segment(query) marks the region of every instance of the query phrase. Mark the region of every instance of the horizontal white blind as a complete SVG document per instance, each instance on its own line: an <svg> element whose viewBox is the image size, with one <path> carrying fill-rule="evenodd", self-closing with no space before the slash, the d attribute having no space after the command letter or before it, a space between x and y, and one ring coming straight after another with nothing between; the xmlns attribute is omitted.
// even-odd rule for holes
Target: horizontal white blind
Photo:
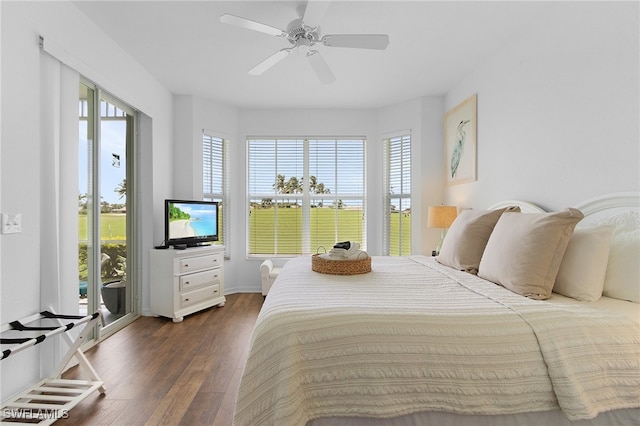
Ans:
<svg viewBox="0 0 640 426"><path fill-rule="evenodd" d="M385 193L386 201L385 224L385 255L409 255L411 251L411 137L409 133L399 136L394 136L384 141L385 153Z"/></svg>
<svg viewBox="0 0 640 426"><path fill-rule="evenodd" d="M293 255L307 253L315 253L320 246L330 249L335 242L345 240L359 241L362 248L366 247L364 208L365 204L365 176L364 159L365 141L361 139L249 139L248 144L248 182L250 210L249 225L249 255Z"/></svg>
<svg viewBox="0 0 640 426"><path fill-rule="evenodd" d="M224 219L229 217L229 180L227 176L228 170L228 153L225 147L225 142L223 138L210 135L203 131L203 200L210 201L216 201L220 203L219 211L220 215L219 222L220 226L219 241L225 245L225 258L229 257L231 242L229 229L230 221Z"/></svg>
<svg viewBox="0 0 640 426"><path fill-rule="evenodd" d="M203 195L205 198L212 199L215 197L220 197L223 193L223 185L224 181L223 176L224 169L223 164L223 139L209 135L205 133L203 135Z"/></svg>

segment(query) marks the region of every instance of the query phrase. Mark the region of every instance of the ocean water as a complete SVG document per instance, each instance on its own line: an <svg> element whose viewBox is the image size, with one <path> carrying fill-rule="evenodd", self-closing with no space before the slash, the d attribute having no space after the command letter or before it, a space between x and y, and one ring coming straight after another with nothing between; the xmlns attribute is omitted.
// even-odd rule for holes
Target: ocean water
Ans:
<svg viewBox="0 0 640 426"><path fill-rule="evenodd" d="M217 234L217 226L216 215L209 211L205 211L193 210L189 212L191 216L190 224L194 231L197 236L208 236Z"/></svg>

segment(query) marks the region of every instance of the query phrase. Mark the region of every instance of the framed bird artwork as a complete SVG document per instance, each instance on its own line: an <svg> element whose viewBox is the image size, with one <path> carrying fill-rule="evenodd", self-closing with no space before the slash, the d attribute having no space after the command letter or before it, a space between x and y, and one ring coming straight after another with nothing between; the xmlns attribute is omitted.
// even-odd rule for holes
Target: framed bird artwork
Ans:
<svg viewBox="0 0 640 426"><path fill-rule="evenodd" d="M446 113L444 119L444 146L446 179L447 185L457 184L475 181L477 177L476 173L477 161L477 94L474 94Z"/></svg>

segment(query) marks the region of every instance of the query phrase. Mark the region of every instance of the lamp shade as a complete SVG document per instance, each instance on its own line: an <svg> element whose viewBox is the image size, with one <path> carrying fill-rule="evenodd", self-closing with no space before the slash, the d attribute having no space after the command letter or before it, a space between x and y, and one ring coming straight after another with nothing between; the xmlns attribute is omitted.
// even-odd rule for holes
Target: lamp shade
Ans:
<svg viewBox="0 0 640 426"><path fill-rule="evenodd" d="M449 228L457 216L457 206L430 206L428 209L428 219L427 226L431 228Z"/></svg>

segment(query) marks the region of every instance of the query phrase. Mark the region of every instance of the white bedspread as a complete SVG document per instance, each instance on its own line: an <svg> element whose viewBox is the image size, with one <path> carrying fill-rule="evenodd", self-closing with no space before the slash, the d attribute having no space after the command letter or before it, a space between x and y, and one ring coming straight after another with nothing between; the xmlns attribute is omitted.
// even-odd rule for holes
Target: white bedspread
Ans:
<svg viewBox="0 0 640 426"><path fill-rule="evenodd" d="M234 420L234 425L302 425L314 418L337 416L391 417L421 411L442 411L465 414L506 414L552 410L560 407L570 420L593 418L603 411L640 406L640 327L627 318L605 313L582 305L549 303L527 299L477 277L442 266L427 257L415 256L408 258L373 257L372 272L364 275L340 277L312 272L310 257L295 258L286 264L270 292L260 313L252 336L250 352L242 377Z"/></svg>

